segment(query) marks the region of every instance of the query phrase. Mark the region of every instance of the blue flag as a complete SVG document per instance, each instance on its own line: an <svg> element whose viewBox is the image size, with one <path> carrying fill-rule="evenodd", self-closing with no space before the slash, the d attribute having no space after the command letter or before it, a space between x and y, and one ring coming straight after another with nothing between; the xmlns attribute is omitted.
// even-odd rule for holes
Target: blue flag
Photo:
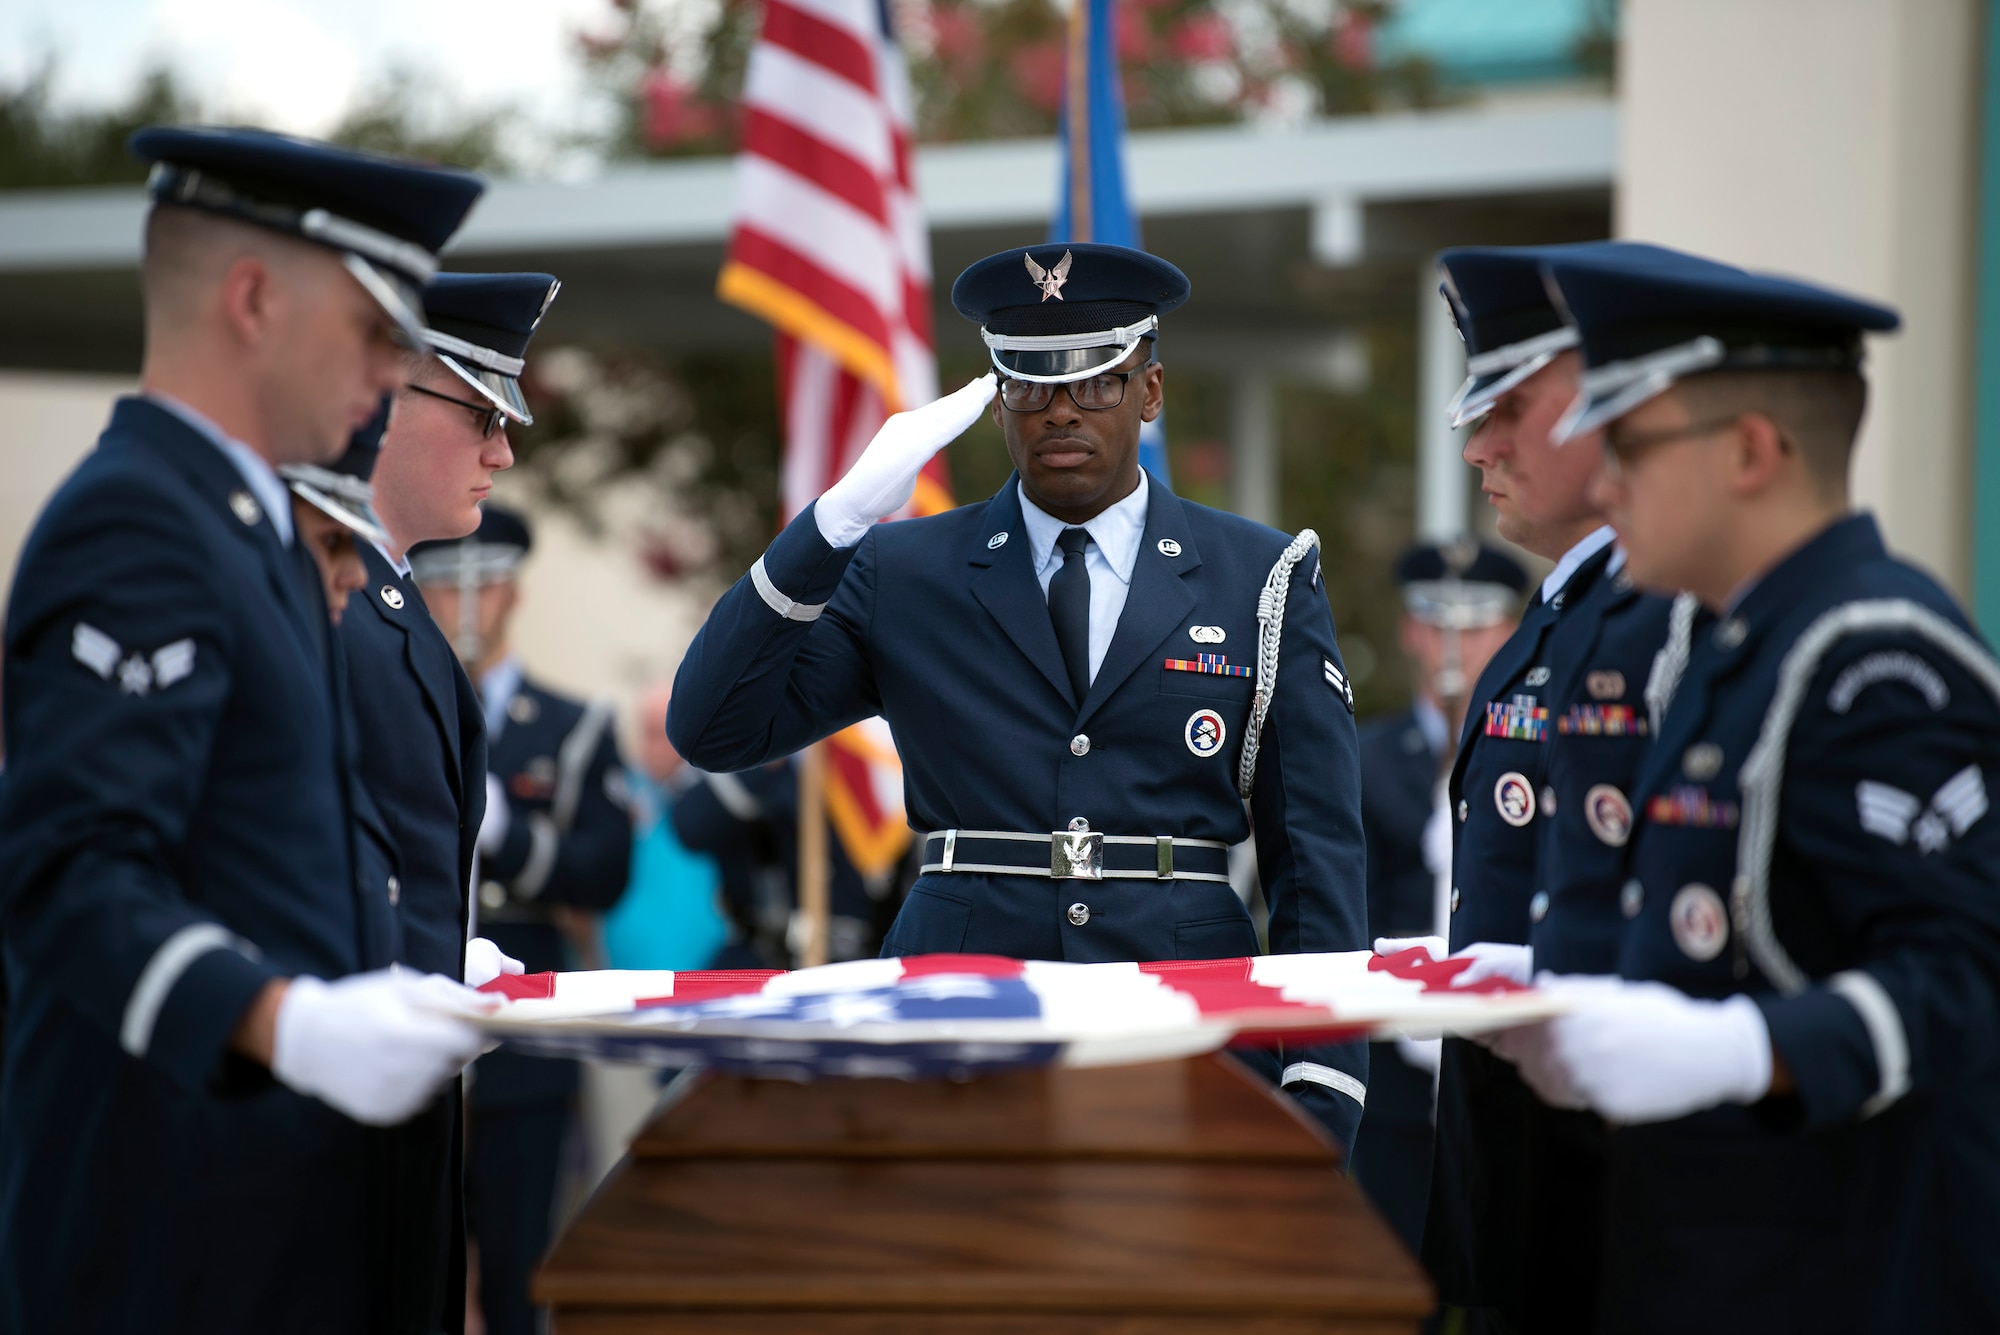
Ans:
<svg viewBox="0 0 2000 1335"><path fill-rule="evenodd" d="M1051 243L1076 241L1112 244L1143 250L1138 222L1128 193L1124 157L1126 129L1116 47L1115 16L1112 0L1074 0L1068 32L1064 104L1059 133L1059 176L1056 210L1048 237ZM1160 484L1170 486L1163 417L1141 426L1139 460Z"/></svg>

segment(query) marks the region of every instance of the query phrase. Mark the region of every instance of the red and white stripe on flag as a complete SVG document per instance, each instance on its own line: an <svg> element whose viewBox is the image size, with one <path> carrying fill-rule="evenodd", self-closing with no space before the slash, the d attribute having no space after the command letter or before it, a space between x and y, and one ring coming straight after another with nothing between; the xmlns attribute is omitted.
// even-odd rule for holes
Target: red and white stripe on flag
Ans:
<svg viewBox="0 0 2000 1335"><path fill-rule="evenodd" d="M782 516L787 523L845 473L890 413L937 397L928 237L912 178L913 106L904 61L878 0L765 0L763 23L747 69L735 222L717 294L773 324L784 436ZM847 856L865 876L887 871L909 843L901 800L901 769L886 729L863 724L829 738L828 813ZM902 517L938 513L954 505L941 455L928 464Z"/></svg>
<svg viewBox="0 0 2000 1335"><path fill-rule="evenodd" d="M875 391L875 415L919 404L936 397L927 234L912 181L912 109L905 64L876 0L766 0L763 23L747 69L734 227L718 286L719 296L760 316L838 371L846 371ZM822 379L813 358L788 355L781 342L780 357L794 364L784 386L788 406L824 413L812 431L831 446L822 455L829 467L842 462L846 436L860 430L871 409Z"/></svg>

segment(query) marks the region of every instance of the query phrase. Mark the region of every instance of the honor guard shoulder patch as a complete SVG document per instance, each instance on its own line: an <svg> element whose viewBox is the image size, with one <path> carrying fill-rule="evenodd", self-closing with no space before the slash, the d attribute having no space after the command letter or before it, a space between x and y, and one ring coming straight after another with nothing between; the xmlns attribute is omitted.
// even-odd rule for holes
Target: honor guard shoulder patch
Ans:
<svg viewBox="0 0 2000 1335"><path fill-rule="evenodd" d="M1648 721L1631 705L1579 705L1572 706L1557 722L1558 734L1588 736L1646 736L1649 730Z"/></svg>
<svg viewBox="0 0 2000 1335"><path fill-rule="evenodd" d="M1537 698L1531 695L1516 695L1508 702L1488 702L1483 734L1488 737L1534 742L1545 742L1548 724L1548 710L1538 705Z"/></svg>
<svg viewBox="0 0 2000 1335"><path fill-rule="evenodd" d="M1248 678L1252 671L1248 666L1230 665L1225 655L1215 654L1200 654L1194 659L1165 659L1164 664L1165 670Z"/></svg>
<svg viewBox="0 0 2000 1335"><path fill-rule="evenodd" d="M1331 659L1323 658L1323 675L1328 684L1334 689L1352 713L1354 709L1354 698L1349 678Z"/></svg>
<svg viewBox="0 0 2000 1335"><path fill-rule="evenodd" d="M1846 714L1852 707L1857 697L1870 686L1885 682L1900 682L1918 691L1932 711L1942 710L1950 702L1950 691L1939 674L1928 662L1906 651L1885 651L1870 654L1843 670L1835 681L1827 697L1827 707L1837 714Z"/></svg>

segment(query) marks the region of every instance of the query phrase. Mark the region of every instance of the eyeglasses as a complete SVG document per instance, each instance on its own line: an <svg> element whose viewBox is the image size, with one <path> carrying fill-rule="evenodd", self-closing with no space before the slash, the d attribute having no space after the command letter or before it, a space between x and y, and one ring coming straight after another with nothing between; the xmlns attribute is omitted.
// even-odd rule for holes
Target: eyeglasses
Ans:
<svg viewBox="0 0 2000 1335"><path fill-rule="evenodd" d="M458 406L472 413L479 425L482 439L491 439L501 428L507 415L501 410L486 404L473 402L436 391L420 385L412 384L407 387L410 392L420 394Z"/></svg>
<svg viewBox="0 0 2000 1335"><path fill-rule="evenodd" d="M1149 363L1125 372L1104 372L1081 380L1061 382L1078 408L1090 410L1106 410L1118 407L1122 402L1129 379L1148 370ZM1056 384L1008 378L1001 382L1000 393L1003 404L1008 410L1025 413L1041 411L1052 402Z"/></svg>
<svg viewBox="0 0 2000 1335"><path fill-rule="evenodd" d="M1605 430L1604 443L1606 453L1621 466L1630 466L1643 454L1658 446L1681 440L1706 436L1734 426L1740 418L1740 413L1699 423L1647 433L1620 432L1615 425Z"/></svg>

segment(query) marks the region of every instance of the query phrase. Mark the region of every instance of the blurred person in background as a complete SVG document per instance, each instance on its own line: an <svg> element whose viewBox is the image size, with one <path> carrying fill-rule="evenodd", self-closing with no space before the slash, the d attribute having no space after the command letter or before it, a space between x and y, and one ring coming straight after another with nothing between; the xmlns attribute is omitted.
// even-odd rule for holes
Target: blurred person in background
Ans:
<svg viewBox="0 0 2000 1335"><path fill-rule="evenodd" d="M1468 535L1445 542L1418 543L1400 557L1394 569L1404 605L1398 640L1414 671L1412 703L1401 713L1367 722L1359 730L1363 825L1368 855L1369 931L1380 937L1442 936L1448 931L1451 835L1445 784L1472 684L1514 629L1528 574L1518 560ZM1431 1172L1434 1105L1440 1041L1403 1039L1372 1045L1371 1088L1355 1150L1353 1176L1414 1253L1420 1250Z"/></svg>
<svg viewBox="0 0 2000 1335"><path fill-rule="evenodd" d="M615 906L628 884L633 847L629 797L609 703L573 700L525 677L510 632L521 594L516 575L532 547L532 532L522 514L488 503L476 531L462 539L421 544L410 551L410 565L427 607L477 685L488 740L489 808L479 832L478 920L482 934L530 973L602 966L599 915ZM548 1247L565 1143L576 1121L581 1075L578 1063L499 1051L479 1059L473 1074L467 1173L468 1208L478 1259L478 1298L489 1335L522 1335L537 1328L528 1295L529 1277Z"/></svg>
<svg viewBox="0 0 2000 1335"><path fill-rule="evenodd" d="M674 804L671 821L682 844L714 857L722 869L724 907L731 932L721 968L788 968L797 966L802 930L798 922L799 817L797 763L791 756L736 774L713 774L699 771ZM828 949L830 962L875 956L910 877L901 866L876 879L862 876L830 821L826 841L830 863Z"/></svg>
<svg viewBox="0 0 2000 1335"><path fill-rule="evenodd" d="M729 938L730 928L720 906L721 875L715 858L684 846L676 833L670 815L677 798L700 779L666 739L664 724L671 692L671 683L659 683L641 698L638 763L627 770L635 839L630 881L624 894L604 920L604 942L609 967L621 969L696 970L711 968Z"/></svg>
<svg viewBox="0 0 2000 1335"><path fill-rule="evenodd" d="M386 395L374 419L351 439L346 456L330 465L288 464L277 470L289 488L295 530L320 572L331 624L340 625L351 594L367 585L368 571L362 553L363 544L387 542L387 535L373 509L372 465L395 398ZM359 464L349 462L359 456L365 460Z"/></svg>

